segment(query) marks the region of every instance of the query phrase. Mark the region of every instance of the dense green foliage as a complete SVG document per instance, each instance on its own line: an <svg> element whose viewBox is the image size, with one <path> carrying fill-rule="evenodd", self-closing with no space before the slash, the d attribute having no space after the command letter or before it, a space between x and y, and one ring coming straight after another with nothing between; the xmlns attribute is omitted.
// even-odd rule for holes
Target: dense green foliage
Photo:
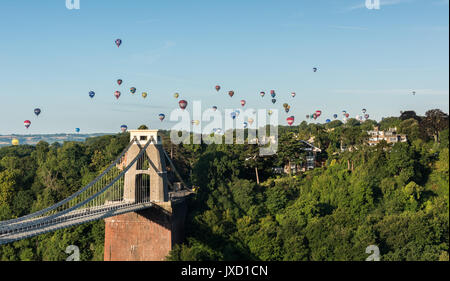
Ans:
<svg viewBox="0 0 450 281"><path fill-rule="evenodd" d="M166 151L171 155L180 174L191 184L200 188L189 200L189 211L186 223L186 242L176 246L169 256L169 260L363 260L369 255L364 252L369 245L378 245L382 260L449 260L449 165L448 116L436 111L429 111L423 118L407 112L398 117L385 118L379 123L370 120L361 124L351 120L345 124L337 120L325 125L303 123L296 127L279 127L279 150L276 155L260 157L256 146L247 144L239 145L172 145L167 137L163 140ZM67 142L62 145L52 145L42 142L35 146L7 147L0 149L0 220L21 216L46 207L68 196L90 181L119 154L129 141L128 134L87 139L85 143ZM103 260L104 222L98 221L79 226L0 246L0 260L63 260L69 255L64 252L68 245L78 245L82 260ZM273 167L304 163L305 154L299 141L311 139L323 150L318 159L323 166L310 171L279 175L272 172ZM408 136L408 142L389 145L384 142L372 147L366 145L367 133L375 124L384 129L395 126ZM353 148L342 152L341 145Z"/></svg>

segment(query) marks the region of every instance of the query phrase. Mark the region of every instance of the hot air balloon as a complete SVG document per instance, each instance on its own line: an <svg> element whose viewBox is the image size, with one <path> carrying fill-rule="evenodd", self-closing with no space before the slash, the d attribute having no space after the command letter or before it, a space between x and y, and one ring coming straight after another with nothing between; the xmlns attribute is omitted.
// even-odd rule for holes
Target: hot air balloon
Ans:
<svg viewBox="0 0 450 281"><path fill-rule="evenodd" d="M34 112L36 116L39 116L40 112L41 114L41 109L37 108L33 110L35 111Z"/></svg>
<svg viewBox="0 0 450 281"><path fill-rule="evenodd" d="M317 72L318 68L316 67L314 67L313 70L315 72Z"/></svg>
<svg viewBox="0 0 450 281"><path fill-rule="evenodd" d="M316 113L315 112L312 116L315 121L318 117Z"/></svg>
<svg viewBox="0 0 450 281"><path fill-rule="evenodd" d="M143 92L142 95L142 96L144 99L148 96L147 92Z"/></svg>
<svg viewBox="0 0 450 281"><path fill-rule="evenodd" d="M90 91L89 94L90 98L93 98L95 96L95 92L94 91Z"/></svg>
<svg viewBox="0 0 450 281"><path fill-rule="evenodd" d="M28 129L30 127L31 123L31 121L27 120L24 121L24 126Z"/></svg>
<svg viewBox="0 0 450 281"><path fill-rule="evenodd" d="M337 119L338 117L337 113L336 115L335 113L333 116L334 119Z"/></svg>
<svg viewBox="0 0 450 281"><path fill-rule="evenodd" d="M320 117L322 113L322 111L318 110L314 113L316 113L317 117Z"/></svg>
<svg viewBox="0 0 450 281"><path fill-rule="evenodd" d="M236 118L236 112L231 112L233 113L230 113L231 118L234 119Z"/></svg>
<svg viewBox="0 0 450 281"><path fill-rule="evenodd" d="M80 128L75 128L76 133L79 133L80 132Z"/></svg>
<svg viewBox="0 0 450 281"><path fill-rule="evenodd" d="M240 115L240 110L237 109L236 111L235 109L236 117Z"/></svg>
<svg viewBox="0 0 450 281"><path fill-rule="evenodd" d="M273 111L271 110L269 110L268 113L269 116L273 114Z"/></svg>
<svg viewBox="0 0 450 281"><path fill-rule="evenodd" d="M260 92L261 97L264 97L265 96L265 92L263 91Z"/></svg>
<svg viewBox="0 0 450 281"><path fill-rule="evenodd" d="M287 103L284 103L283 106L285 108L289 106Z"/></svg>
<svg viewBox="0 0 450 281"><path fill-rule="evenodd" d="M17 138L13 138L15 139L12 139L11 143L14 147L15 146L19 145L19 140Z"/></svg>
<svg viewBox="0 0 450 281"><path fill-rule="evenodd" d="M245 100L241 100L240 102L242 107L244 107L246 103L246 101Z"/></svg>
<svg viewBox="0 0 450 281"><path fill-rule="evenodd" d="M414 96L416 93L415 91L412 92Z"/></svg>
<svg viewBox="0 0 450 281"><path fill-rule="evenodd" d="M165 119L165 114L161 114L163 113L159 114L159 118L161 122Z"/></svg>
<svg viewBox="0 0 450 281"><path fill-rule="evenodd" d="M216 91L218 91L222 88L218 85L215 86Z"/></svg>
<svg viewBox="0 0 450 281"><path fill-rule="evenodd" d="M188 103L186 102L188 101L182 100L180 101L179 102L179 106L182 110L186 110L184 109L186 108Z"/></svg>
<svg viewBox="0 0 450 281"><path fill-rule="evenodd" d="M215 111L218 109L217 106L213 106L212 109Z"/></svg>
<svg viewBox="0 0 450 281"><path fill-rule="evenodd" d="M271 97L274 98L275 98L276 94L274 90L271 90Z"/></svg>
<svg viewBox="0 0 450 281"><path fill-rule="evenodd" d="M117 82L118 85L120 86L122 83L123 82L122 79L118 79Z"/></svg>
<svg viewBox="0 0 450 281"><path fill-rule="evenodd" d="M288 113L290 110L290 106L289 106L285 108L285 112Z"/></svg>
<svg viewBox="0 0 450 281"><path fill-rule="evenodd" d="M276 99L273 99L271 100L274 105L276 103Z"/></svg>
<svg viewBox="0 0 450 281"><path fill-rule="evenodd" d="M137 89L135 87L131 87L130 90L131 93L134 94L136 93Z"/></svg>
<svg viewBox="0 0 450 281"><path fill-rule="evenodd" d="M345 115L346 118L349 118L350 115L347 113Z"/></svg>
<svg viewBox="0 0 450 281"><path fill-rule="evenodd" d="M198 120L193 120L192 123L194 125L199 125L200 123L200 121Z"/></svg>
<svg viewBox="0 0 450 281"><path fill-rule="evenodd" d="M121 125L121 129L122 133L125 133L126 132L128 128L127 125Z"/></svg>
<svg viewBox="0 0 450 281"><path fill-rule="evenodd" d="M233 97L234 93L234 91L229 91L228 93L230 97Z"/></svg>
<svg viewBox="0 0 450 281"><path fill-rule="evenodd" d="M330 123L332 121L330 119L326 119L326 123Z"/></svg>
<svg viewBox="0 0 450 281"><path fill-rule="evenodd" d="M248 122L251 126L254 122L254 119L250 118L248 118Z"/></svg>
<svg viewBox="0 0 450 281"><path fill-rule="evenodd" d="M288 124L290 125L288 126L292 126L292 124L293 124L295 119L294 116L291 116L286 119Z"/></svg>
<svg viewBox="0 0 450 281"><path fill-rule="evenodd" d="M296 95L295 91L294 93L293 91L291 94L292 97L295 97Z"/></svg>
<svg viewBox="0 0 450 281"><path fill-rule="evenodd" d="M179 93L174 93L174 98L177 99L179 98Z"/></svg>
<svg viewBox="0 0 450 281"><path fill-rule="evenodd" d="M369 114L365 114L364 117L366 120L369 119L370 115L369 117Z"/></svg>
<svg viewBox="0 0 450 281"><path fill-rule="evenodd" d="M114 94L114 96L117 98L115 99L119 99L121 94L120 91L116 91Z"/></svg>
<svg viewBox="0 0 450 281"><path fill-rule="evenodd" d="M364 114L368 111L365 109L366 108L362 109L362 113Z"/></svg>
<svg viewBox="0 0 450 281"><path fill-rule="evenodd" d="M244 128L245 130L248 126L248 123L247 122L243 122Z"/></svg>
<svg viewBox="0 0 450 281"><path fill-rule="evenodd" d="M115 39L115 45L116 43L117 47L120 47L121 43L122 45L122 40L121 39L117 39L116 41Z"/></svg>
<svg viewBox="0 0 450 281"><path fill-rule="evenodd" d="M310 117L309 113L307 116L306 114L306 119L309 119Z"/></svg>

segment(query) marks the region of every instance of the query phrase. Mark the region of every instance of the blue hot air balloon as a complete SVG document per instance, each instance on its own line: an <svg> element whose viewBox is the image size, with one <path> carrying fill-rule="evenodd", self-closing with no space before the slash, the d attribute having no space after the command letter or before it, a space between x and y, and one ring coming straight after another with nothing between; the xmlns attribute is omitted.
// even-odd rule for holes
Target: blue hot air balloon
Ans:
<svg viewBox="0 0 450 281"><path fill-rule="evenodd" d="M94 91L90 91L89 94L90 98L93 98L95 96L95 92Z"/></svg>
<svg viewBox="0 0 450 281"><path fill-rule="evenodd" d="M236 117L236 112L232 112L230 115L232 119L235 119Z"/></svg>
<svg viewBox="0 0 450 281"><path fill-rule="evenodd" d="M76 133L79 133L80 132L80 128L75 128Z"/></svg>
<svg viewBox="0 0 450 281"><path fill-rule="evenodd" d="M41 114L41 109L37 108L33 110L35 111L33 112L37 115L35 116L39 116L40 112Z"/></svg>
<svg viewBox="0 0 450 281"><path fill-rule="evenodd" d="M327 118L326 123L330 123L331 121L332 120L328 119Z"/></svg>
<svg viewBox="0 0 450 281"><path fill-rule="evenodd" d="M121 128L122 133L125 133L126 132L128 128L127 125L122 125Z"/></svg>
<svg viewBox="0 0 450 281"><path fill-rule="evenodd" d="M337 119L338 117L337 113L336 115L335 113L333 116L334 119Z"/></svg>

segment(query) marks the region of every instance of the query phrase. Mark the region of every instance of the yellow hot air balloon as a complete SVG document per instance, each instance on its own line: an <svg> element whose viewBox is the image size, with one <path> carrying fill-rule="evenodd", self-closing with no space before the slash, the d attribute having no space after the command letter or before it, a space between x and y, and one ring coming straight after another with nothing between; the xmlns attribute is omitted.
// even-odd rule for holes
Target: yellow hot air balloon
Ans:
<svg viewBox="0 0 450 281"><path fill-rule="evenodd" d="M13 141L11 142L13 146L15 146L19 145L19 140L15 138L11 140Z"/></svg>
<svg viewBox="0 0 450 281"><path fill-rule="evenodd" d="M142 96L144 99L146 98L148 94L145 92L144 93L143 91Z"/></svg>
<svg viewBox="0 0 450 281"><path fill-rule="evenodd" d="M200 121L198 120L194 120L193 119L192 124L197 125L201 124L200 123Z"/></svg>
<svg viewBox="0 0 450 281"><path fill-rule="evenodd" d="M174 98L178 99L179 97L179 93L175 93L174 96Z"/></svg>
<svg viewBox="0 0 450 281"><path fill-rule="evenodd" d="M268 115L272 115L273 111L271 110L269 110L268 113Z"/></svg>

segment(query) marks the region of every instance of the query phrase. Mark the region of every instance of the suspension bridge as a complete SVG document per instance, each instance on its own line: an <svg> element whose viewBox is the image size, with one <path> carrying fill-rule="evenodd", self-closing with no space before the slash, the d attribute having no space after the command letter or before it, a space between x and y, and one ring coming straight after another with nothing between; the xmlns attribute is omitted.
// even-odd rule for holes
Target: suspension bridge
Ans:
<svg viewBox="0 0 450 281"><path fill-rule="evenodd" d="M149 218L145 210L155 208L162 211L156 216L166 216L164 223L158 222L161 226L153 236L162 234L161 229L169 230L169 236L180 236L172 231L180 231L180 222L184 225L184 218L178 219L176 225L170 223L170 219L173 215L173 206L179 203L183 203L185 197L192 193L183 181L169 157L162 147L161 137L156 130L130 130L130 142L120 155L94 180L67 198L47 208L22 217L0 222L0 245L88 222L105 218L105 259L113 260L114 258L111 252L114 247L115 239L120 236L120 229L141 232L143 229L129 228L137 218L125 215L129 213L135 213L140 219L139 224L146 223L152 226L144 229L155 229L154 222L159 219ZM169 182L166 167L166 160L168 161L172 171L179 181L175 183ZM117 251L123 251L123 244L136 244L136 241L124 241L123 236ZM170 248L176 239L168 237L169 242L166 248ZM127 256L126 260L134 258L120 253L117 257ZM136 252L136 245L131 245L132 252ZM160 259L169 249L163 249ZM141 254L140 259L145 259L146 256ZM136 232L135 237L143 234ZM127 232L127 237L133 237ZM111 236L106 232L112 232ZM119 221L123 224L117 225Z"/></svg>

